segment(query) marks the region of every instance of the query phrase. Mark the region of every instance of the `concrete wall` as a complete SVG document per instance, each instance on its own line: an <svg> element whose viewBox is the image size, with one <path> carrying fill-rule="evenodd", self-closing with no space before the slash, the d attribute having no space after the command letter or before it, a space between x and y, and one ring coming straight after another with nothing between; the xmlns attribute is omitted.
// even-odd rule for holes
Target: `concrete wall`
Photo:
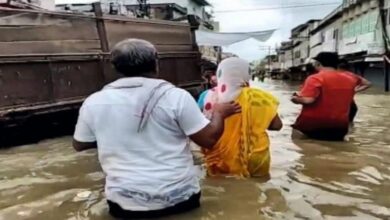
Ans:
<svg viewBox="0 0 390 220"><path fill-rule="evenodd" d="M290 50L286 50L288 51L285 51L284 61L284 65L283 65L285 69L290 69L288 68L293 67L292 57L293 58L292 52L294 51Z"/></svg>
<svg viewBox="0 0 390 220"><path fill-rule="evenodd" d="M205 20L204 7L199 5L193 1L191 0L148 0L148 3L153 4L157 4L174 3L179 5L182 7L187 8L188 12L188 14L191 14L196 15ZM123 4L138 4L137 0L119 0L119 2L123 2ZM115 0L101 0L101 2L115 2Z"/></svg>
<svg viewBox="0 0 390 220"><path fill-rule="evenodd" d="M53 0L31 0L31 3L28 3L42 8L53 11L55 10L55 1ZM18 0L18 2L23 2L27 3L29 2L26 0ZM0 0L0 3L7 3L7 0Z"/></svg>
<svg viewBox="0 0 390 220"><path fill-rule="evenodd" d="M338 52L339 50L341 34L341 19L338 19L327 26L322 30L316 33L312 36L310 38L310 57L314 57L319 53L324 51L331 52Z"/></svg>
<svg viewBox="0 0 390 220"><path fill-rule="evenodd" d="M41 7L45 9L54 11L55 9L55 1L53 0L39 0L40 4L40 8Z"/></svg>

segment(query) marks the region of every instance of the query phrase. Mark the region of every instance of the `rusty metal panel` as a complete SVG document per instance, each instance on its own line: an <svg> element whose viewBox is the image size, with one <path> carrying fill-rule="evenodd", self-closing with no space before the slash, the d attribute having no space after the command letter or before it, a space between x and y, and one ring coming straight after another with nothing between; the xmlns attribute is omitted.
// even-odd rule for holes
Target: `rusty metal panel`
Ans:
<svg viewBox="0 0 390 220"><path fill-rule="evenodd" d="M178 84L185 84L198 81L201 80L200 75L200 70L199 61L195 59L192 57L187 57L185 58L179 58L175 59L175 60L177 71L176 70Z"/></svg>
<svg viewBox="0 0 390 220"><path fill-rule="evenodd" d="M176 72L176 66L171 64L173 64L173 63L171 59L159 59L158 64L159 62L159 77L162 79L164 79L174 84L177 84L177 76L175 70Z"/></svg>
<svg viewBox="0 0 390 220"><path fill-rule="evenodd" d="M31 12L17 11L8 11L0 10L0 48L1 54L44 53L57 53L99 51L100 49L99 37L97 33L96 23L94 17L77 17L53 14L39 13L35 11Z"/></svg>
<svg viewBox="0 0 390 220"><path fill-rule="evenodd" d="M99 67L99 60L86 60L82 61L67 61L54 62L50 64L50 72L52 75L53 93L53 97L55 101L74 99L78 97L85 97L102 88L104 84L104 77L102 71Z"/></svg>
<svg viewBox="0 0 390 220"><path fill-rule="evenodd" d="M99 68L101 68L104 74L105 85L106 84L107 84L113 81L114 81L120 77L116 72L110 61L109 56L103 56L103 57L100 63Z"/></svg>
<svg viewBox="0 0 390 220"><path fill-rule="evenodd" d="M147 40L159 47L160 51L166 51L169 49L173 49L177 46L181 46L185 49L191 48L192 44L191 39L190 30L189 26L180 26L160 24L153 23L137 22L130 22L111 20L105 20L105 22L110 48L111 48L118 42L128 38L138 38ZM171 46L170 48L166 46Z"/></svg>
<svg viewBox="0 0 390 220"><path fill-rule="evenodd" d="M13 42L0 42L0 48L1 54L5 54L9 55L16 54L37 54L58 53L75 53L92 52L96 52L100 51L100 42L97 40L86 41L84 40L76 41L78 40L68 40L66 41L35 41Z"/></svg>
<svg viewBox="0 0 390 220"><path fill-rule="evenodd" d="M47 64L37 63L10 63L6 64L0 64L0 108L13 106L14 107L22 105L31 105L49 101L51 98L50 72Z"/></svg>
<svg viewBox="0 0 390 220"><path fill-rule="evenodd" d="M168 80L178 85L184 85L193 82L201 82L200 71L200 67L199 63L200 61L197 53L173 53L171 54L167 54L164 56L160 56L159 61L160 77Z"/></svg>
<svg viewBox="0 0 390 220"><path fill-rule="evenodd" d="M4 24L0 24L0 29L2 33L7 33L0 35L0 42L8 42L29 41L33 41L70 40L68 39L77 40L98 40L95 21L91 19L87 20L73 19L55 19L59 23L55 23L48 25L44 24L40 25L30 25L26 26L20 25L15 25L9 26Z"/></svg>
<svg viewBox="0 0 390 220"><path fill-rule="evenodd" d="M87 19L94 20L94 17L81 14L65 13L61 13L49 11L35 10L18 9L2 8L0 6L0 25L15 26L20 26L20 25L24 26L45 25L53 25L57 24L65 19L67 20L72 19Z"/></svg>

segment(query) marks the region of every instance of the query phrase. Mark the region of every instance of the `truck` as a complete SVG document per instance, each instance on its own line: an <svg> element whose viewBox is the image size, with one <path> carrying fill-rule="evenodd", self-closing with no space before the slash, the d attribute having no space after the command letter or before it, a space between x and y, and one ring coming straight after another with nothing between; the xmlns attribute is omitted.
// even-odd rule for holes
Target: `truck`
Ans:
<svg viewBox="0 0 390 220"><path fill-rule="evenodd" d="M118 42L128 38L137 38L147 40L153 43L158 51L158 59L159 77L187 90L195 96L203 89L204 83L200 71L200 55L194 34L199 24L156 20L137 19L103 14L99 4L95 2L92 14L65 13L40 10L0 8L0 131L24 124L41 123L43 118L64 118L63 113L68 112L76 112L86 97L99 90L106 84L118 78L110 62L110 49Z"/></svg>

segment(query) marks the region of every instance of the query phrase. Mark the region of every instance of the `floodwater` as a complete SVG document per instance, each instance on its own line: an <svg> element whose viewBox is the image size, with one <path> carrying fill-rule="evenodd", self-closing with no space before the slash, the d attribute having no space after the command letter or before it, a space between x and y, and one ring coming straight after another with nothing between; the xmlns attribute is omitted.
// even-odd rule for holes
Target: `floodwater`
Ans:
<svg viewBox="0 0 390 220"><path fill-rule="evenodd" d="M322 142L306 139L292 140L290 127L300 109L289 101L290 96L297 87L278 81L258 84L278 96L281 102L280 113L286 126L281 132L271 132L272 146L272 162L271 179L267 181L255 180L242 180L230 178L206 179L203 184L202 208L187 214L167 218L167 220L215 220L294 219L390 219L390 96L373 89L367 93L358 95L357 99L360 109L355 125L346 142ZM83 219L111 219L108 214L103 192L104 177L98 164L95 150L79 153L74 152L71 146L71 136L42 141L37 144L27 145L0 151L0 220L27 219L66 219L70 220ZM79 192L91 191L90 195L84 198L76 197Z"/></svg>

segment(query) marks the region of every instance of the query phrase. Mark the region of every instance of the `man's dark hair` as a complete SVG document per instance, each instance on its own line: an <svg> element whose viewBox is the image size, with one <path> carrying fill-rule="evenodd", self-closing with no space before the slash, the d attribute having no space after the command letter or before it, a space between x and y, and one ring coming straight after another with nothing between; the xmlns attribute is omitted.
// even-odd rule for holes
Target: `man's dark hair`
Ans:
<svg viewBox="0 0 390 220"><path fill-rule="evenodd" d="M323 67L327 67L338 68L339 62L339 57L337 53L331 52L321 52L314 58L313 59L319 62Z"/></svg>
<svg viewBox="0 0 390 220"><path fill-rule="evenodd" d="M218 68L217 64L214 63L205 59L202 59L201 62L201 66L204 72L205 71L212 71L216 72L217 68Z"/></svg>
<svg viewBox="0 0 390 220"><path fill-rule="evenodd" d="M343 59L340 59L339 63L338 68L344 70L350 70L351 67L347 60Z"/></svg>
<svg viewBox="0 0 390 220"><path fill-rule="evenodd" d="M153 74L156 72L157 51L153 44L147 41L138 39L127 39L116 44L111 52L111 62L115 68L117 72L123 75L128 77L137 76L141 76Z"/></svg>

